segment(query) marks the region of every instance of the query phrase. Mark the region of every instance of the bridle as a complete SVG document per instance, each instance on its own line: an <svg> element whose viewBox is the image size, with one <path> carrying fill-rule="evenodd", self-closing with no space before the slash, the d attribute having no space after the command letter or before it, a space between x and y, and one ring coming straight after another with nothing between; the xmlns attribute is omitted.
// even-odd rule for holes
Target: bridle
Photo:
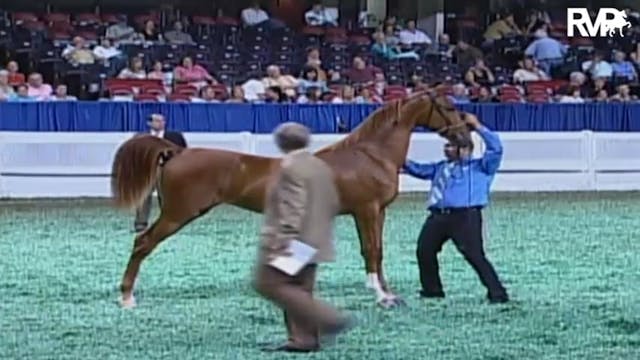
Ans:
<svg viewBox="0 0 640 360"><path fill-rule="evenodd" d="M435 131L440 135L442 135L452 130L467 126L465 122L463 122L456 124L452 124L449 119L443 111L439 103L437 103L436 98L433 93L429 93L429 97L431 101L431 108L429 113L428 118L432 118L431 117L435 108L438 113L445 121L446 125ZM464 118L465 114L461 112L460 117Z"/></svg>

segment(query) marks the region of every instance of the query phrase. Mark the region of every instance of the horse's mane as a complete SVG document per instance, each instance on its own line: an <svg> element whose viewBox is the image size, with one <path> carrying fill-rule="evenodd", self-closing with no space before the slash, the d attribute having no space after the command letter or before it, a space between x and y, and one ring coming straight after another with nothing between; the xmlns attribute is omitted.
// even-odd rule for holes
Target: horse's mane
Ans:
<svg viewBox="0 0 640 360"><path fill-rule="evenodd" d="M319 152L346 148L365 140L378 133L378 130L385 124L389 122L398 121L401 114L401 107L407 99L399 99L388 103L374 111L348 135L343 139L318 151Z"/></svg>

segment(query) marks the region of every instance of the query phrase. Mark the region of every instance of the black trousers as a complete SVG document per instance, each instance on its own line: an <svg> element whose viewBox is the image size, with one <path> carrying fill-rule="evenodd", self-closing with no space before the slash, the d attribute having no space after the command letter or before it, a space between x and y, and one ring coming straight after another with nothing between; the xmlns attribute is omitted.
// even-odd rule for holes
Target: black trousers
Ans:
<svg viewBox="0 0 640 360"><path fill-rule="evenodd" d="M436 211L431 213L426 220L423 226L418 239L417 254L423 296L445 296L439 274L439 266L437 256L445 242L451 239L469 264L473 267L483 285L487 288L489 299L499 299L507 296L506 291L499 279L493 266L486 258L483 246L482 221L482 213L480 208L466 208L440 212Z"/></svg>

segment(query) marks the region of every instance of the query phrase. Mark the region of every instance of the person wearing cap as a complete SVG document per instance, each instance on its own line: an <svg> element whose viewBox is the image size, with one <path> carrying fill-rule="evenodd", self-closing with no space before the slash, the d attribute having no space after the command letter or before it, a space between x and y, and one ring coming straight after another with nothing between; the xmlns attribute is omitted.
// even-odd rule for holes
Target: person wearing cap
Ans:
<svg viewBox="0 0 640 360"><path fill-rule="evenodd" d="M507 293L492 265L486 257L483 247L482 209L488 204L491 184L501 164L503 149L499 136L480 123L476 116L464 113L465 122L479 134L487 147L481 158L472 158L473 142L458 144L447 143L444 148L445 160L434 163L417 163L410 160L406 161L401 172L417 178L431 181L431 190L429 194L427 207L430 212L419 234L416 254L419 267L421 287L420 296L427 298L443 298L445 295L439 274L438 254L447 240L452 239L455 245L475 271L488 291L487 297L490 303L503 303L509 300Z"/></svg>
<svg viewBox="0 0 640 360"><path fill-rule="evenodd" d="M263 349L267 351L310 352L319 350L321 337L332 337L351 328L352 321L331 306L312 297L318 264L334 261L333 225L335 217L340 210L340 202L332 169L323 161L307 150L310 139L309 129L300 124L289 122L276 127L274 134L276 145L284 154L280 168L267 192L257 260L254 273L253 288L262 296L283 310L289 340L283 344ZM291 256L289 246L295 241L301 242L317 250L311 260L297 272L287 272L271 264L272 260L280 256Z"/></svg>
<svg viewBox="0 0 640 360"><path fill-rule="evenodd" d="M162 138L182 148L186 148L187 144L185 139L181 132L175 131L166 131L166 122L164 116L160 114L151 114L147 123L150 129L150 134L154 136ZM140 207L136 209L136 213L134 223L134 231L139 232L144 231L147 227L151 209L151 202L152 194L155 189L155 186Z"/></svg>

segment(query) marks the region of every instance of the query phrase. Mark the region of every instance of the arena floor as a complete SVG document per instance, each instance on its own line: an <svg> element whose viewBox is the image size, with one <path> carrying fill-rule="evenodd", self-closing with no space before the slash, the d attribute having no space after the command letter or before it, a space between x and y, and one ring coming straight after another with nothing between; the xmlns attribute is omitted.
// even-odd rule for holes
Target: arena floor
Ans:
<svg viewBox="0 0 640 360"><path fill-rule="evenodd" d="M425 301L417 298L418 276L414 256L415 238L423 221L423 196L409 195L393 203L385 228L385 268L392 286L408 301L406 309L383 310L375 306L372 293L364 287L365 276L352 219L340 218L338 225L339 261L322 269L318 286L321 295L360 318L359 327L322 352L306 357L316 359L458 359L462 360L489 359L640 359L640 194L636 193L566 194L495 194L493 207L485 212L489 234L487 251L515 301L510 305L490 306L484 304L485 290L450 242L442 253L442 276L449 297L443 301ZM88 201L0 201L0 359L273 359L291 356L262 354L255 344L283 339L284 330L278 310L255 296L248 285L260 216L230 207L219 207L164 243L143 266L137 289L138 308L124 311L117 306L118 284L132 245L131 216L108 208L104 203Z"/></svg>

